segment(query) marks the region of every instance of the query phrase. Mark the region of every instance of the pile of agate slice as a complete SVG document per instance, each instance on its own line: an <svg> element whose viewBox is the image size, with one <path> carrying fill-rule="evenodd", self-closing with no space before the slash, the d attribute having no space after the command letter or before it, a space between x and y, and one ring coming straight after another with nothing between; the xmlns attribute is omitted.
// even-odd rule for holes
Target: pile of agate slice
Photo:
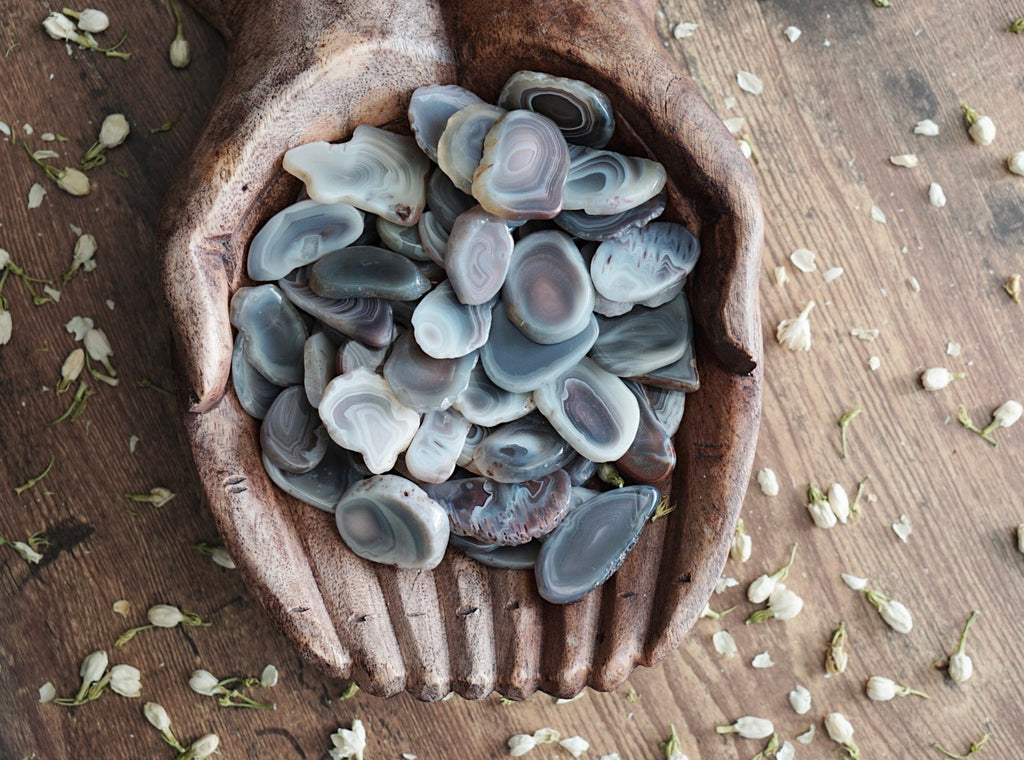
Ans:
<svg viewBox="0 0 1024 760"><path fill-rule="evenodd" d="M660 163L604 149L615 130L609 99L584 83L523 70L511 77L494 106L455 84L420 87L408 106L412 138L361 125L344 144L310 143L287 151L283 167L305 183L305 197L270 219L251 241L246 268L255 285L236 291L229 312L237 332L232 363L233 384L242 407L261 422L260 439L265 470L280 489L335 516L344 543L362 558L407 569L433 569L450 545L481 562L502 568L533 568L541 596L555 603L573 602L604 582L619 568L661 498L656 487L676 465L672 439L681 421L686 393L697 388L691 318L683 286L699 255L699 242L683 225L655 220L664 211L666 173ZM608 488L608 472L618 473L627 485Z"/></svg>

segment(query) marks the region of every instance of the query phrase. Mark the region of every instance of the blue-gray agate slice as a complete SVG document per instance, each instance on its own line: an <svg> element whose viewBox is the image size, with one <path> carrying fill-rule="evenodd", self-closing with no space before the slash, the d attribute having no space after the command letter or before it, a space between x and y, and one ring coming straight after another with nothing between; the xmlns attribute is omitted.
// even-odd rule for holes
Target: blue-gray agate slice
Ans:
<svg viewBox="0 0 1024 760"><path fill-rule="evenodd" d="M352 246L328 253L316 261L309 269L309 288L316 294L326 298L339 299L376 297L391 300L414 300L430 289L430 282L408 258L387 249L374 246Z"/></svg>
<svg viewBox="0 0 1024 760"><path fill-rule="evenodd" d="M449 538L450 544L472 559L488 566L503 569L532 569L541 545L539 540L533 540L526 543L513 546L505 546L484 543L471 538L452 533Z"/></svg>
<svg viewBox="0 0 1024 760"><path fill-rule="evenodd" d="M614 132L615 122L610 101L606 95L592 86L579 80L559 77L540 72L521 70L512 75L503 88L498 101L500 106L509 110L523 108L543 114L555 122L568 142L598 148L605 147Z"/></svg>
<svg viewBox="0 0 1024 760"><path fill-rule="evenodd" d="M320 296L309 289L307 268L301 268L293 271L285 278L278 281L278 285L289 301L333 330L373 347L383 347L391 342L394 329L394 323L391 304L387 301L377 298L352 298L336 299Z"/></svg>
<svg viewBox="0 0 1024 760"><path fill-rule="evenodd" d="M474 175L483 155L485 139L492 127L505 113L504 109L482 102L471 104L453 114L449 119L438 141L437 156L437 163L458 189L466 193L471 193Z"/></svg>
<svg viewBox="0 0 1024 760"><path fill-rule="evenodd" d="M260 427L260 444L264 456L281 470L292 473L308 472L318 465L327 451L329 439L315 408L308 403L303 386L296 385L282 391L272 403Z"/></svg>
<svg viewBox="0 0 1024 760"><path fill-rule="evenodd" d="M230 300L230 320L232 325L246 336L243 345L247 359L258 372L275 385L286 386L301 384L303 380L303 349L308 333L303 317L276 285L267 284L258 286L238 288Z"/></svg>
<svg viewBox="0 0 1024 760"><path fill-rule="evenodd" d="M415 308L411 319L415 341L427 355L440 359L452 359L464 356L475 351L487 342L492 322L492 304L466 305L458 300L450 283L444 280L422 299Z"/></svg>
<svg viewBox="0 0 1024 760"><path fill-rule="evenodd" d="M477 205L476 200L470 195L457 188L450 178L440 168L436 168L432 173L428 181L426 195L428 208L434 215L441 227L450 233L455 221L464 212Z"/></svg>
<svg viewBox="0 0 1024 760"><path fill-rule="evenodd" d="M664 188L667 177L664 167L660 163L639 157L628 156L611 151L597 150L582 146L569 146L570 164L564 192L563 209L580 210L592 215L606 215L624 212L654 197Z"/></svg>
<svg viewBox="0 0 1024 760"><path fill-rule="evenodd" d="M287 207L269 219L251 241L247 262L247 272L253 280L269 281L278 280L297 267L310 264L329 251L343 248L353 243L363 232L364 214L349 204L321 204L311 200L304 200Z"/></svg>
<svg viewBox="0 0 1024 760"><path fill-rule="evenodd" d="M263 419L277 395L283 390L282 386L276 385L265 377L249 362L244 345L246 339L244 333L238 332L235 338L232 354L231 377L235 392L241 406L249 415L257 419Z"/></svg>
<svg viewBox="0 0 1024 760"><path fill-rule="evenodd" d="M598 317L599 336L590 352L591 359L610 372L623 377L642 375L673 363L682 357L692 340L692 326L690 313L685 295L679 294L669 303L654 309L638 306L623 315L615 317Z"/></svg>
<svg viewBox="0 0 1024 760"><path fill-rule="evenodd" d="M502 483L515 483L537 479L562 468L577 456L575 451L540 414L535 413L526 417L497 427L477 447L474 453L474 468L483 476Z"/></svg>
<svg viewBox="0 0 1024 760"><path fill-rule="evenodd" d="M524 417L536 408L531 393L513 393L500 388L489 379L482 365L478 363L471 372L469 383L466 388L453 403L453 407L472 423L486 427L492 427Z"/></svg>
<svg viewBox="0 0 1024 760"><path fill-rule="evenodd" d="M454 410L436 410L424 414L419 428L405 452L404 461L406 469L413 478L422 483L437 483L445 481L451 476L455 469L470 429L471 423Z"/></svg>
<svg viewBox="0 0 1024 760"><path fill-rule="evenodd" d="M653 222L641 228L629 230L618 238L602 242L595 252L590 264L594 286L605 297L613 300L636 303L651 298L670 286L683 281L695 266L700 252L699 240L682 225L669 222Z"/></svg>
<svg viewBox="0 0 1024 760"><path fill-rule="evenodd" d="M383 375L394 394L402 404L418 412L425 412L447 409L468 384L470 372L477 361L476 352L452 359L438 359L430 356L421 349L411 333L405 332L395 343L383 366Z"/></svg>
<svg viewBox="0 0 1024 760"><path fill-rule="evenodd" d="M339 499L350 486L365 477L354 465L351 453L338 446L331 444L320 463L310 471L303 473L291 473L281 470L264 454L262 458L264 468L272 481L288 494L305 503L327 512L333 513Z"/></svg>
<svg viewBox="0 0 1024 760"><path fill-rule="evenodd" d="M435 163L438 159L437 150L439 140L447 124L448 120L454 113L471 104L485 102L472 92L456 85L429 85L417 88L412 94L408 111L410 126L416 141L423 152Z"/></svg>
<svg viewBox="0 0 1024 760"><path fill-rule="evenodd" d="M642 226L661 215L665 209L667 195L664 190L652 198L638 205L619 213L606 215L592 215L580 210L564 210L552 220L566 232L580 239L591 241L602 241L614 239Z"/></svg>

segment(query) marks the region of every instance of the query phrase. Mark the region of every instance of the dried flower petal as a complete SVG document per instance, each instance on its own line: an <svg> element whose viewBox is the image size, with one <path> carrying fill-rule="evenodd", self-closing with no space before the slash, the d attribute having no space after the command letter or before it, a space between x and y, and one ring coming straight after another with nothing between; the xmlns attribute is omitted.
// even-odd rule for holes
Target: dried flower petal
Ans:
<svg viewBox="0 0 1024 760"><path fill-rule="evenodd" d="M806 687L798 684L794 689L789 692L789 701L794 711L798 714L805 714L810 711L812 704L812 695Z"/></svg>
<svg viewBox="0 0 1024 760"><path fill-rule="evenodd" d="M729 658L736 656L738 653L738 649L734 639L728 631L722 630L713 634L712 639L713 645L717 653Z"/></svg>
<svg viewBox="0 0 1024 760"><path fill-rule="evenodd" d="M793 251L790 255L791 262L802 272L807 273L817 270L817 266L815 262L816 255L812 250L802 248Z"/></svg>
<svg viewBox="0 0 1024 760"><path fill-rule="evenodd" d="M935 136L939 134L939 125L930 119L924 119L916 122L914 129L914 134L926 136Z"/></svg>
<svg viewBox="0 0 1024 760"><path fill-rule="evenodd" d="M589 747L589 742L577 735L560 740L558 744L564 748L575 758L579 758Z"/></svg>
<svg viewBox="0 0 1024 760"><path fill-rule="evenodd" d="M937 208L941 208L945 207L947 203L947 199L943 189L938 183L934 182L929 184L928 195L930 204Z"/></svg>
<svg viewBox="0 0 1024 760"><path fill-rule="evenodd" d="M787 283L789 279L788 273L785 267L779 266L774 269L776 284L779 288Z"/></svg>
<svg viewBox="0 0 1024 760"><path fill-rule="evenodd" d="M811 329L809 319L809 313L816 306L813 300L808 303L800 314L795 318L782 320L777 327L776 337L780 344L793 351L809 351L811 347Z"/></svg>
<svg viewBox="0 0 1024 760"><path fill-rule="evenodd" d="M1007 167L1010 172L1017 175L1024 176L1024 151L1018 151L1006 159Z"/></svg>
<svg viewBox="0 0 1024 760"><path fill-rule="evenodd" d="M106 30L109 26L109 18L103 11L91 8L87 8L80 12L77 18L77 25L79 29L85 32L100 33Z"/></svg>
<svg viewBox="0 0 1024 760"><path fill-rule="evenodd" d="M908 168L913 168L919 165L918 157L914 154L902 154L889 157L890 163L896 166Z"/></svg>
<svg viewBox="0 0 1024 760"><path fill-rule="evenodd" d="M28 196L28 209L33 209L40 206L46 194L45 187L35 182L30 188Z"/></svg>
<svg viewBox="0 0 1024 760"><path fill-rule="evenodd" d="M826 283L830 283L842 275L846 271L841 267L831 267L823 273L823 278Z"/></svg>
<svg viewBox="0 0 1024 760"><path fill-rule="evenodd" d="M796 42L800 37L803 31L793 25L786 27L783 31L784 34L791 43Z"/></svg>
<svg viewBox="0 0 1024 760"><path fill-rule="evenodd" d="M870 211L870 215L873 221L883 224L887 224L887 219L885 214L880 207L876 205L872 205Z"/></svg>
<svg viewBox="0 0 1024 760"><path fill-rule="evenodd" d="M849 497L844 487L839 483L833 483L829 488L827 500L831 509L840 523L846 524L850 516L850 502Z"/></svg>
<svg viewBox="0 0 1024 760"><path fill-rule="evenodd" d="M39 703L47 703L52 701L56 695L56 691L54 685L48 681L41 686L38 691L39 693Z"/></svg>
<svg viewBox="0 0 1024 760"><path fill-rule="evenodd" d="M756 477L758 484L762 492L768 496L776 496L779 492L779 484L775 471L768 467L758 470Z"/></svg>
<svg viewBox="0 0 1024 760"><path fill-rule="evenodd" d="M716 582L715 594L720 594L731 588L739 585L739 581L735 578L722 576Z"/></svg>
<svg viewBox="0 0 1024 760"><path fill-rule="evenodd" d="M752 667L758 669L763 669L773 667L775 664L769 652L765 651L756 655L751 662Z"/></svg>
<svg viewBox="0 0 1024 760"><path fill-rule="evenodd" d="M534 749L537 743L533 736L528 734L515 734L508 739L506 743L509 755L515 757L523 756Z"/></svg>
<svg viewBox="0 0 1024 760"><path fill-rule="evenodd" d="M740 563L744 563L748 561L751 555L752 547L752 537L744 531L743 520L739 519L736 526L732 540L730 550L730 558L734 561Z"/></svg>
<svg viewBox="0 0 1024 760"><path fill-rule="evenodd" d="M758 95L763 91L763 84L761 79L751 72L741 70L737 72L737 83L742 90L751 94Z"/></svg>
<svg viewBox="0 0 1024 760"><path fill-rule="evenodd" d="M698 23L686 22L678 22L673 29L673 37L676 39L682 39L694 36L698 27Z"/></svg>
<svg viewBox="0 0 1024 760"><path fill-rule="evenodd" d="M807 731L801 734L796 737L799 742L806 745L810 744L812 742L816 732L816 726L812 724Z"/></svg>
<svg viewBox="0 0 1024 760"><path fill-rule="evenodd" d="M265 688L270 688L276 686L279 679L279 670L272 664L268 664L263 670L260 677L260 685Z"/></svg>
<svg viewBox="0 0 1024 760"><path fill-rule="evenodd" d="M892 525L893 530L902 542L906 543L912 531L909 520L905 514L901 514L899 520Z"/></svg>

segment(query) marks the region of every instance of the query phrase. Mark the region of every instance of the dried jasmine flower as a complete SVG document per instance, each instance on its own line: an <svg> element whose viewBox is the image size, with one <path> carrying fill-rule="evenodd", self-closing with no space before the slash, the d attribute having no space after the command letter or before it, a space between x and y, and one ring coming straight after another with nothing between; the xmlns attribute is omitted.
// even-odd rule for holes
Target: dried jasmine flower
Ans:
<svg viewBox="0 0 1024 760"><path fill-rule="evenodd" d="M209 627L212 623L203 621L200 616L196 613L181 609L171 605L159 604L151 607L147 612L149 624L128 629L118 637L115 643L115 647L120 648L142 631L154 628L173 628L179 625L187 627Z"/></svg>
<svg viewBox="0 0 1024 760"><path fill-rule="evenodd" d="M764 739L774 734L774 726L770 720L751 716L743 716L731 725L716 725L716 734L726 734L737 733L741 738L754 739Z"/></svg>
<svg viewBox="0 0 1024 760"><path fill-rule="evenodd" d="M1015 273L1010 275L1003 287L1004 290L1011 298L1015 303L1020 303L1020 299L1022 288L1022 278L1020 274Z"/></svg>
<svg viewBox="0 0 1024 760"><path fill-rule="evenodd" d="M678 22L673 29L673 37L678 40L688 38L694 36L698 28L698 24L690 22Z"/></svg>
<svg viewBox="0 0 1024 760"><path fill-rule="evenodd" d="M734 639L728 631L723 630L715 633L712 637L712 642L716 652L728 658L735 657L738 653L738 649Z"/></svg>
<svg viewBox="0 0 1024 760"><path fill-rule="evenodd" d="M122 144L130 133L130 125L123 114L115 113L107 116L103 121L97 141L89 148L80 161L80 167L86 171L105 164L107 160L106 152Z"/></svg>
<svg viewBox="0 0 1024 760"><path fill-rule="evenodd" d="M203 669L196 669L189 678L189 686L195 693L205 696L216 697L219 706L271 710L276 709L276 705L263 703L253 699L241 693L240 688L250 688L263 685L261 678L251 677L231 677L223 679L219 679L211 673Z"/></svg>
<svg viewBox="0 0 1024 760"><path fill-rule="evenodd" d="M845 621L841 621L837 629L833 634L827 649L825 659L825 670L830 675L839 675L845 672L848 662L848 654L846 650L847 638L846 626Z"/></svg>
<svg viewBox="0 0 1024 760"><path fill-rule="evenodd" d="M844 487L839 483L833 483L829 488L827 499L831 509L840 523L845 524L849 521L850 513L850 504L849 497Z"/></svg>
<svg viewBox="0 0 1024 760"><path fill-rule="evenodd" d="M1012 173L1017 175L1024 176L1024 151L1018 151L1007 158L1007 169Z"/></svg>
<svg viewBox="0 0 1024 760"><path fill-rule="evenodd" d="M761 79L754 74L748 71L741 70L737 72L736 78L740 89L754 95L758 95L762 93L763 89L763 84Z"/></svg>
<svg viewBox="0 0 1024 760"><path fill-rule="evenodd" d="M794 618L802 611L803 601L801 597L780 583L771 594L768 599L768 607L754 612L745 620L746 624L763 622L770 619L787 620Z"/></svg>
<svg viewBox="0 0 1024 760"><path fill-rule="evenodd" d="M156 508L161 508L170 501L175 498L176 494L165 487L154 487L147 493L125 493L124 496L131 501L151 504Z"/></svg>
<svg viewBox="0 0 1024 760"><path fill-rule="evenodd" d="M589 742L577 735L578 736L569 737L565 739L559 740L558 744L568 751L574 758L578 758L590 747Z"/></svg>
<svg viewBox="0 0 1024 760"><path fill-rule="evenodd" d="M41 185L34 182L29 191L27 205L28 209L32 209L37 208L41 205L42 201L46 194L45 188Z"/></svg>
<svg viewBox="0 0 1024 760"><path fill-rule="evenodd" d="M65 325L66 331L74 336L76 342L83 340L85 335L94 325L93 320L87 317L75 316L70 319Z"/></svg>
<svg viewBox="0 0 1024 760"><path fill-rule="evenodd" d="M59 698L54 700L55 703L65 706L77 706L94 700L100 697L107 683L100 685L104 678L109 662L107 653L101 649L91 653L84 658L80 667L81 687L74 698Z"/></svg>
<svg viewBox="0 0 1024 760"><path fill-rule="evenodd" d="M791 707L798 714L803 715L810 711L812 704L812 696L809 690L805 687L798 684L794 689L790 691L788 696Z"/></svg>
<svg viewBox="0 0 1024 760"><path fill-rule="evenodd" d="M49 541L43 536L41 530L28 538L26 542L18 541L11 541L0 535L0 546L6 545L11 547L25 561L30 564L38 564L44 556L35 549L38 547L45 547L49 545Z"/></svg>
<svg viewBox="0 0 1024 760"><path fill-rule="evenodd" d="M92 30L77 25L69 16L65 8L66 13L51 12L42 23L44 29L51 38L76 44L91 51L102 52L107 56L128 59L131 54L118 50L127 37L127 33L111 48L100 47L92 35ZM93 15L86 20L86 25L94 25L100 22L100 17Z"/></svg>
<svg viewBox="0 0 1024 760"><path fill-rule="evenodd" d="M963 754L957 754L945 748L941 745L937 743L932 743L934 748L946 756L958 760L966 760L981 751L991 736L987 732L980 738L972 743L967 753Z"/></svg>
<svg viewBox="0 0 1024 760"><path fill-rule="evenodd" d="M891 599L880 592L864 588L863 592L866 598L877 610L884 621L894 630L907 635L913 627L912 615L906 606L899 602Z"/></svg>
<svg viewBox="0 0 1024 760"><path fill-rule="evenodd" d="M83 338L83 345L89 357L94 361L100 362L106 370L110 377L116 377L117 373L111 364L109 359L114 353L108 339L103 331L97 328L92 328L86 332Z"/></svg>
<svg viewBox="0 0 1024 760"><path fill-rule="evenodd" d="M174 68L182 69L188 66L191 60L190 53L190 46L183 34L183 27L180 12L175 0L170 0L171 8L175 19L176 27L175 37L170 46L169 51L169 58Z"/></svg>
<svg viewBox="0 0 1024 760"><path fill-rule="evenodd" d="M966 373L960 372L955 373L943 367L933 367L925 370L920 377L920 383L925 390L934 392L946 388L952 381L966 377Z"/></svg>
<svg viewBox="0 0 1024 760"><path fill-rule="evenodd" d="M222 546L211 545L204 542L200 542L191 546L203 556L209 556L215 564L228 569L235 569L236 565L225 548Z"/></svg>
<svg viewBox="0 0 1024 760"><path fill-rule="evenodd" d="M20 495L35 486L45 478L51 471L55 461L54 456L51 456L48 463L42 472L38 475L30 478L23 484L14 488L15 495Z"/></svg>
<svg viewBox="0 0 1024 760"><path fill-rule="evenodd" d="M814 483L810 483L808 489L808 501L806 507L816 526L823 529L832 529L837 523L837 517L824 493Z"/></svg>
<svg viewBox="0 0 1024 760"><path fill-rule="evenodd" d="M783 33L791 43L795 43L799 39L802 34L802 30L795 26L787 26L783 31Z"/></svg>
<svg viewBox="0 0 1024 760"><path fill-rule="evenodd" d="M816 255L812 250L800 248L794 251L790 254L790 260L801 272L808 273L816 270L817 266L815 262Z"/></svg>
<svg viewBox="0 0 1024 760"><path fill-rule="evenodd" d="M955 653L950 656L947 666L947 672L951 679L960 685L969 680L973 673L973 660L966 652L966 642L968 631L979 615L979 611L974 610L963 627Z"/></svg>
<svg viewBox="0 0 1024 760"><path fill-rule="evenodd" d="M136 698L140 696L141 690L141 675L139 670L132 666L124 664L119 664L112 667L109 674L110 679L109 684L112 691L125 697L132 698Z"/></svg>
<svg viewBox="0 0 1024 760"><path fill-rule="evenodd" d="M75 348L68 356L62 365L61 372L61 378L56 387L56 392L58 395L67 391L73 382L77 380L81 373L85 365L85 351L81 348Z"/></svg>
<svg viewBox="0 0 1024 760"><path fill-rule="evenodd" d="M48 681L41 686L38 691L39 695L39 703L47 703L53 701L56 696L56 691L54 685Z"/></svg>
<svg viewBox="0 0 1024 760"><path fill-rule="evenodd" d="M968 127L968 132L973 141L979 145L984 146L988 146L994 141L996 130L994 123L991 118L986 115L981 115L972 108L963 103L961 106L965 121Z"/></svg>
<svg viewBox="0 0 1024 760"><path fill-rule="evenodd" d="M782 320L777 327L776 336L779 343L783 346L794 351L809 351L811 347L811 329L809 319L809 313L815 307L815 303L812 299L796 318Z"/></svg>
<svg viewBox="0 0 1024 760"><path fill-rule="evenodd" d="M751 662L752 667L756 669L764 669L773 667L775 664L769 652L765 651L756 655Z"/></svg>
<svg viewBox="0 0 1024 760"><path fill-rule="evenodd" d="M928 195L930 204L934 207L939 208L945 207L947 203L947 199L943 189L937 182L931 182L928 189Z"/></svg>
<svg viewBox="0 0 1024 760"><path fill-rule="evenodd" d="M271 688L277 685L279 678L279 670L272 664L268 664L261 673L260 678L260 685L265 688Z"/></svg>
<svg viewBox="0 0 1024 760"><path fill-rule="evenodd" d="M175 737L170 729L171 722L168 714L163 706L157 703L152 702L148 702L143 705L143 713L148 722L160 732L164 742L175 749L180 753L185 753L186 750Z"/></svg>
<svg viewBox="0 0 1024 760"><path fill-rule="evenodd" d="M219 737L215 734L210 733L201 737L191 744L189 748L175 760L204 760L216 752L219 746ZM359 760L362 760L359 754Z"/></svg>
<svg viewBox="0 0 1024 760"><path fill-rule="evenodd" d="M834 712L825 717L824 723L827 731L831 739L842 746L852 760L858 760L859 756L859 750L852 740L854 731L852 725L842 713Z"/></svg>
<svg viewBox="0 0 1024 760"><path fill-rule="evenodd" d="M752 549L752 539L750 535L745 532L742 517L737 522L731 542L730 553L730 558L737 563L744 563L748 561L751 555Z"/></svg>
<svg viewBox="0 0 1024 760"><path fill-rule="evenodd" d="M794 561L797 546L794 542L788 561L771 575L763 574L757 578L748 586L747 595L748 600L755 604L761 604L769 598L780 582L785 580Z"/></svg>
<svg viewBox="0 0 1024 760"><path fill-rule="evenodd" d="M768 496L776 496L779 492L779 484L775 471L768 467L758 470L756 477L758 484L762 492Z"/></svg>
<svg viewBox="0 0 1024 760"><path fill-rule="evenodd" d="M688 760L687 756L683 753L680 739L673 724L670 724L670 735L668 739L660 743L659 747L666 760Z"/></svg>
<svg viewBox="0 0 1024 760"><path fill-rule="evenodd" d="M905 696L912 695L921 697L925 699L931 699L928 695L920 691L912 689L904 685L900 685L888 678L880 676L872 676L866 683L865 689L868 698L874 701L889 701L898 696Z"/></svg>
<svg viewBox="0 0 1024 760"><path fill-rule="evenodd" d="M916 154L902 154L890 156L889 160L891 164L899 167L910 168L916 168L919 164L919 160Z"/></svg>
<svg viewBox="0 0 1024 760"><path fill-rule="evenodd" d="M65 287L77 273L79 269L90 272L96 269L95 254L98 247L96 239L92 234L81 234L76 241L71 262L67 271L62 275L61 284Z"/></svg>
<svg viewBox="0 0 1024 760"><path fill-rule="evenodd" d="M870 215L873 221L882 224L886 224L887 220L886 216L882 209L876 205L872 205L870 211Z"/></svg>
<svg viewBox="0 0 1024 760"><path fill-rule="evenodd" d="M930 119L924 119L916 122L914 129L914 134L926 136L937 136L939 133L939 125Z"/></svg>
<svg viewBox="0 0 1024 760"><path fill-rule="evenodd" d="M1018 402L1014 400L1009 400L1005 402L993 412L991 421L982 431L983 436L990 434L995 430L999 428L1006 428L1010 427L1018 422L1024 412L1024 407Z"/></svg>
<svg viewBox="0 0 1024 760"><path fill-rule="evenodd" d="M63 15L74 19L79 30L92 33L100 33L107 30L109 26L109 19L106 13L97 9L87 8L80 12L65 8L62 11Z"/></svg>
<svg viewBox="0 0 1024 760"><path fill-rule="evenodd" d="M912 533L912 529L910 525L909 520L905 514L902 513L898 521L892 524L892 529L900 540L905 544Z"/></svg>

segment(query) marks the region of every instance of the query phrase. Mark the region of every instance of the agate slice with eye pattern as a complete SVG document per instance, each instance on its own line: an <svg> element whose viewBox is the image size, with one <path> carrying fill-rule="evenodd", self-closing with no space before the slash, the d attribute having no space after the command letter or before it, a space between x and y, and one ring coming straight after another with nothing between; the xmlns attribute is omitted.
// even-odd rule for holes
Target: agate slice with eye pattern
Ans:
<svg viewBox="0 0 1024 760"><path fill-rule="evenodd" d="M448 408L454 400L468 385L470 372L477 361L476 353L472 353L456 358L437 359L424 353L410 333L404 333L396 342L383 366L383 375L394 394L402 404L418 412L426 412Z"/></svg>
<svg viewBox="0 0 1024 760"><path fill-rule="evenodd" d="M278 280L294 269L311 263L329 251L343 248L353 243L363 232L363 213L348 204L321 204L310 199L289 205L265 223L251 242L247 259L247 272L252 279L266 281Z"/></svg>
<svg viewBox="0 0 1024 760"><path fill-rule="evenodd" d="M592 215L618 214L633 208L656 196L665 186L667 176L664 168L660 163L639 157L628 156L611 151L597 150L581 146L569 146L570 164L564 191L563 209L579 210Z"/></svg>
<svg viewBox="0 0 1024 760"><path fill-rule="evenodd" d="M482 365L478 363L470 374L469 384L455 400L452 406L468 420L474 424L486 427L492 427L524 417L536 408L531 393L513 393L505 390L494 384L488 377Z"/></svg>
<svg viewBox="0 0 1024 760"><path fill-rule="evenodd" d="M414 300L430 289L430 282L408 258L387 249L371 246L353 246L324 255L309 268L309 288L318 295L332 299L363 298L374 297L401 301Z"/></svg>
<svg viewBox="0 0 1024 760"><path fill-rule="evenodd" d="M591 261L591 274L595 288L608 299L636 303L652 297L671 285L682 281L695 266L700 250L699 242L684 226L669 222L652 222L644 227L631 230L618 238L601 243Z"/></svg>
<svg viewBox="0 0 1024 760"><path fill-rule="evenodd" d="M502 483L517 483L542 477L562 468L578 455L540 414L532 414L526 417L497 427L476 448L474 455L475 470L483 476Z"/></svg>
<svg viewBox="0 0 1024 760"><path fill-rule="evenodd" d="M405 467L413 478L424 483L440 483L448 479L454 471L464 446L471 423L455 410L438 410L424 414L419 429L404 454Z"/></svg>
<svg viewBox="0 0 1024 760"><path fill-rule="evenodd" d="M626 314L614 318L599 317L598 321L600 334L590 352L591 359L613 374L625 377L639 376L673 363L682 357L692 339L692 326L690 313L685 295L679 294L669 303L654 309L638 306ZM636 350L641 345L644 350Z"/></svg>
<svg viewBox="0 0 1024 760"><path fill-rule="evenodd" d="M460 215L455 221L448 239L444 263L449 280L460 302L471 305L487 303L500 291L508 272L512 256L514 243L512 234L504 220L489 213L478 205Z"/></svg>
<svg viewBox="0 0 1024 760"><path fill-rule="evenodd" d="M469 105L455 113L450 117L438 142L437 161L439 166L459 190L468 194L472 192L473 178L483 155L486 137L493 126L505 114L505 110L483 102Z"/></svg>
<svg viewBox="0 0 1024 760"><path fill-rule="evenodd" d="M260 444L264 456L281 470L292 473L305 473L318 465L327 451L329 440L316 411L308 402L303 386L297 385L286 389L277 396L268 411L260 428Z"/></svg>
<svg viewBox="0 0 1024 760"><path fill-rule="evenodd" d="M335 330L342 335L350 337L372 346L381 347L390 343L394 329L394 324L391 305L386 301L376 298L356 298L334 299L318 295L309 288L306 268L295 270L286 277L278 281L278 286L292 304L319 320L327 328Z"/></svg>
<svg viewBox="0 0 1024 760"><path fill-rule="evenodd" d="M338 502L335 513L338 530L346 545L356 554L365 559L406 569L431 569L437 566L443 557L449 536L448 520L445 511L412 481L395 475L378 475L357 483L348 489Z"/></svg>
<svg viewBox="0 0 1024 760"><path fill-rule="evenodd" d="M408 112L411 129L418 145L431 161L438 162L438 143L450 117L456 112L469 105L485 102L472 92L456 85L429 85L416 88L411 97Z"/></svg>
<svg viewBox="0 0 1024 760"><path fill-rule="evenodd" d="M611 103L606 95L590 85L578 80L553 76L545 73L523 70L515 73L506 83L499 97L499 105L507 109L527 109L543 114L555 122L568 142L598 148L604 147L612 137L615 125Z"/></svg>
<svg viewBox="0 0 1024 760"><path fill-rule="evenodd" d="M360 368L334 378L327 387L318 409L320 417L332 440L346 449L362 454L366 467L375 474L385 473L393 467L399 454L405 450L419 427L420 414L400 403L384 379L370 370Z"/></svg>
<svg viewBox="0 0 1024 760"><path fill-rule="evenodd" d="M281 470L264 454L262 458L263 465L270 479L285 492L299 500L327 512L333 513L340 498L350 486L365 476L355 467L351 453L331 443L322 460L315 468L304 473L291 473Z"/></svg>
<svg viewBox="0 0 1024 760"><path fill-rule="evenodd" d="M562 209L564 187L569 165L568 148L557 127L550 119L530 111L520 110L509 112L499 119L487 134L482 155L472 182L472 194L484 209L493 214L509 220L548 219L555 217Z"/></svg>
<svg viewBox="0 0 1024 760"><path fill-rule="evenodd" d="M246 336L243 345L247 359L258 372L271 382L282 387L301 384L303 380L303 349L308 332L301 314L275 285L268 284L254 287L241 287L233 295L230 302L230 320L232 325Z"/></svg>
<svg viewBox="0 0 1024 760"><path fill-rule="evenodd" d="M420 300L414 311L411 319L416 342L427 355L440 359L451 359L466 355L478 349L487 342L493 320L491 304L467 305L459 302L450 283L446 281L441 283Z"/></svg>
<svg viewBox="0 0 1024 760"><path fill-rule="evenodd" d="M340 144L316 142L294 147L286 152L283 159L283 168L303 181L310 198L320 203L347 203L358 208L384 217L397 224L414 225L425 207L426 180L430 169L430 161L418 148L413 138L395 134L372 126L361 125L356 127L350 140Z"/></svg>
<svg viewBox="0 0 1024 760"><path fill-rule="evenodd" d="M636 434L639 423L639 410L637 401L621 379L603 369L587 357L579 363L542 384L533 394L538 409L559 433L577 452L596 462L615 461L625 454Z"/></svg>
<svg viewBox="0 0 1024 760"><path fill-rule="evenodd" d="M621 566L660 499L659 491L650 485L624 487L605 492L574 508L544 542L537 559L535 573L539 593L544 599L557 604L567 604L578 600L603 583Z"/></svg>
<svg viewBox="0 0 1024 760"><path fill-rule="evenodd" d="M261 374L247 358L244 344L246 339L244 333L239 332L235 338L232 354L231 369L231 376L234 390L241 406L249 415L257 419L263 419L277 395L283 390L282 386L276 385Z"/></svg>

